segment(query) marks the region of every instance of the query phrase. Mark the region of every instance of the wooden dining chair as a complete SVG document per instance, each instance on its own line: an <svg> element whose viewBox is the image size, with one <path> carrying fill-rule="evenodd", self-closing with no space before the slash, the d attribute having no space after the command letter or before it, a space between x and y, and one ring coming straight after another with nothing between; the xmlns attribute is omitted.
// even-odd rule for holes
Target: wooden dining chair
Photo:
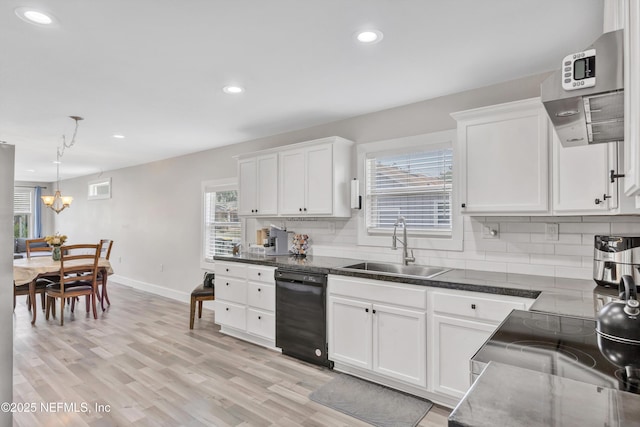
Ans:
<svg viewBox="0 0 640 427"><path fill-rule="evenodd" d="M36 239L29 239L25 241L27 258L32 258L32 253L39 252L50 252L51 249L43 237ZM45 276L36 278L36 293L41 295L42 310L45 311L45 302L46 286L57 281L58 277L56 276ZM29 284L25 284L18 286L14 286L14 308L15 310L17 296L26 295L27 297L27 303L29 311L31 310L31 303L29 297Z"/></svg>
<svg viewBox="0 0 640 427"><path fill-rule="evenodd" d="M109 306L110 302L108 295L107 288L107 280L108 276L106 268L98 268L97 289L97 295L100 299L101 308L104 312L105 308L104 304L105 300ZM103 239L100 241L101 249L100 258L104 258L109 260L113 244L113 240L107 239Z"/></svg>
<svg viewBox="0 0 640 427"><path fill-rule="evenodd" d="M92 306L94 319L97 319L95 295L97 285L98 263L100 252L100 244L78 244L65 246L61 247L60 274L58 282L47 286L46 291L47 298L46 303L46 319L48 320L51 312L55 317L55 299L60 298L60 324L64 325L64 307L67 297L73 300L77 297L84 296L87 300L87 312L89 312L89 300Z"/></svg>

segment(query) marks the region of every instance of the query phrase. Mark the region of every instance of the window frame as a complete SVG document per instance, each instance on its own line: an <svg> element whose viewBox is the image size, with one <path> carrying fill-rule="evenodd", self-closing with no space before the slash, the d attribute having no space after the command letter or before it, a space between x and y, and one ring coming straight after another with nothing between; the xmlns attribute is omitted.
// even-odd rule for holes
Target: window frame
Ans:
<svg viewBox="0 0 640 427"><path fill-rule="evenodd" d="M366 163L369 158L377 156L398 155L431 149L437 149L445 147L453 149L453 172L451 202L451 232L437 232L413 231L409 227L408 232L409 247L415 249L454 250L460 252L463 248L463 222L459 207L460 173L456 172L460 166L456 140L457 130L448 130L438 132L361 144L357 145L357 174L362 184L363 204L368 203L368 198L366 180ZM391 247L391 240L392 230L376 230L372 233L367 229L365 205L357 215L357 233L358 245L382 247Z"/></svg>
<svg viewBox="0 0 640 427"><path fill-rule="evenodd" d="M200 197L201 201L201 237L200 262L201 268L208 270L212 270L215 260L206 260L206 248L207 242L206 235L207 231L206 216L205 195L207 192L230 191L239 191L238 184L238 180L235 178L230 178L228 179L222 179L207 181L203 181L201 184L201 193ZM241 232L241 243L245 241L246 222L244 218L239 217Z"/></svg>

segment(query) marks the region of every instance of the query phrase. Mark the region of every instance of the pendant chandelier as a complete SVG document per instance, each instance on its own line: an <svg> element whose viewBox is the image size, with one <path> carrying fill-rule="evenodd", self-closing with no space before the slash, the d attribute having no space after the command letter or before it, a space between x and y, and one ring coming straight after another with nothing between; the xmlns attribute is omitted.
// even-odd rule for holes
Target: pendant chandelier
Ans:
<svg viewBox="0 0 640 427"><path fill-rule="evenodd" d="M59 189L60 177L59 171L60 167L60 160L62 157L66 148L70 148L75 144L75 140L80 120L84 118L77 116L71 116L69 117L75 121L75 127L71 141L67 144L64 134L62 137L62 146L57 148L56 166L57 170L56 181L56 190L53 196L50 195L40 196L45 206L53 210L57 214L66 208L69 207L74 197L66 196L62 196Z"/></svg>

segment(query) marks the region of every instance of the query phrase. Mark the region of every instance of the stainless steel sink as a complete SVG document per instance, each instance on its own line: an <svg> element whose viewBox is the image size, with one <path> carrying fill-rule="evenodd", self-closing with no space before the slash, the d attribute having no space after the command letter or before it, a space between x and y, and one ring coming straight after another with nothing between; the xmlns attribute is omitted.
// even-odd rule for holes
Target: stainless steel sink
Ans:
<svg viewBox="0 0 640 427"><path fill-rule="evenodd" d="M340 270L353 271L363 271L392 276L403 276L419 278L431 278L444 273L450 270L445 268L413 265L407 265L387 263L365 262L339 268Z"/></svg>

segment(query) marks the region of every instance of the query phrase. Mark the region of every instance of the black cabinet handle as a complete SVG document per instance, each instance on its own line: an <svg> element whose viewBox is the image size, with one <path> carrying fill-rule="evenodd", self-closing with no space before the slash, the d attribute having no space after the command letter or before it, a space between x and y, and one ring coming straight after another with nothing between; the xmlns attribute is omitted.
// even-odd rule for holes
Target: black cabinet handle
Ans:
<svg viewBox="0 0 640 427"><path fill-rule="evenodd" d="M475 310L476 308L476 304L471 304L471 308Z"/></svg>
<svg viewBox="0 0 640 427"><path fill-rule="evenodd" d="M302 208L299 208L299 211L302 212Z"/></svg>
<svg viewBox="0 0 640 427"><path fill-rule="evenodd" d="M226 286L229 286L229 283L227 281Z"/></svg>
<svg viewBox="0 0 640 427"><path fill-rule="evenodd" d="M610 170L610 182L613 183L616 181L614 180L620 178L625 177L625 174L616 174L614 170Z"/></svg>
<svg viewBox="0 0 640 427"><path fill-rule="evenodd" d="M261 288L258 288L258 292L261 292Z"/></svg>
<svg viewBox="0 0 640 427"><path fill-rule="evenodd" d="M369 310L368 307L367 309L366 307L365 312L367 312L368 314Z"/></svg>
<svg viewBox="0 0 640 427"><path fill-rule="evenodd" d="M466 203L462 203L461 206L462 208L466 208Z"/></svg>
<svg viewBox="0 0 640 427"><path fill-rule="evenodd" d="M258 319L261 320L261 316L258 316Z"/></svg>
<svg viewBox="0 0 640 427"><path fill-rule="evenodd" d="M224 270L227 272L229 272L229 269L227 268Z"/></svg>
<svg viewBox="0 0 640 427"><path fill-rule="evenodd" d="M306 212L307 210L307 208L302 209Z"/></svg>
<svg viewBox="0 0 640 427"><path fill-rule="evenodd" d="M255 209L255 213L258 213L258 209Z"/></svg>
<svg viewBox="0 0 640 427"><path fill-rule="evenodd" d="M376 312L375 308L373 311L372 309L373 314L377 313Z"/></svg>
<svg viewBox="0 0 640 427"><path fill-rule="evenodd" d="M229 311L229 308L226 308L226 311Z"/></svg>
<svg viewBox="0 0 640 427"><path fill-rule="evenodd" d="M260 276L261 276L261 272L258 272L257 275Z"/></svg>

